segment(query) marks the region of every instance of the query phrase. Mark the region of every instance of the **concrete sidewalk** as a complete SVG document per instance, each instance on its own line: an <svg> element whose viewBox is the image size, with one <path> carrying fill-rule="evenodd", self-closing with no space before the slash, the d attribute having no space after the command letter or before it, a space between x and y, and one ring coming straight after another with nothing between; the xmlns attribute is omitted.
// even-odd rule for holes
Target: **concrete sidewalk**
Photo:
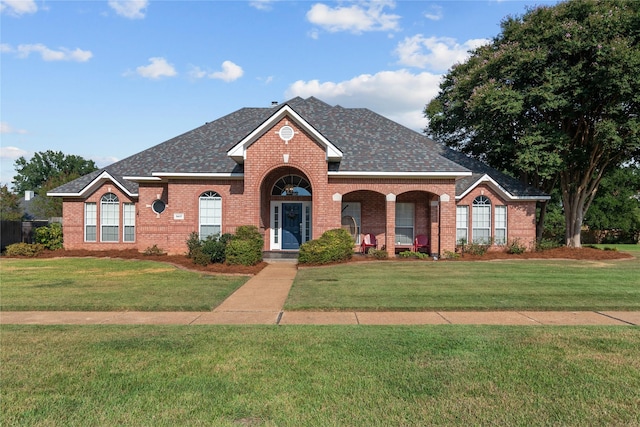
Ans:
<svg viewBox="0 0 640 427"><path fill-rule="evenodd" d="M125 325L166 325L170 324L187 325L367 325L440 325L444 324L473 325L618 325L622 326L640 325L640 312L595 312L591 311L571 312L518 312L514 311L494 312L321 312L239 311L185 312L140 312L136 311L118 312L105 312L26 311L22 312L0 312L0 325L17 324L44 325Z"/></svg>
<svg viewBox="0 0 640 427"><path fill-rule="evenodd" d="M565 312L508 311L500 312L451 312L441 311L419 312L318 312L281 311L284 305L297 271L296 263L290 262L278 262L270 264L247 282L211 312L84 312L44 311L0 312L0 324L36 324L43 325L66 324L82 325L97 324L148 324L152 325L173 324L189 325L220 324L246 325L250 324L281 325L424 325L450 324L507 325L640 325L640 312L623 312L617 311L597 312L593 311Z"/></svg>

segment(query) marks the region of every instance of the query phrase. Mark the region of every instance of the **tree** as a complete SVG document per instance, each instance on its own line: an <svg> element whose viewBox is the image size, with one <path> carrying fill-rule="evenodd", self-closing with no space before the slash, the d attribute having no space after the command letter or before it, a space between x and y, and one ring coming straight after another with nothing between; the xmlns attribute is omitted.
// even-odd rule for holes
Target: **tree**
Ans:
<svg viewBox="0 0 640 427"><path fill-rule="evenodd" d="M24 215L22 207L20 205L20 197L15 194L10 192L7 185L0 186L0 220L16 221L20 221Z"/></svg>
<svg viewBox="0 0 640 427"><path fill-rule="evenodd" d="M47 192L79 177L78 173L66 174L63 173L50 178L40 186L39 190L40 194L33 201L31 205L31 211L36 217L41 218L62 217L62 199L58 197L52 197L46 196Z"/></svg>
<svg viewBox="0 0 640 427"><path fill-rule="evenodd" d="M604 176L590 209L585 217L585 223L591 230L602 231L617 230L624 236L635 236L640 229L640 165L631 165L625 167L612 170Z"/></svg>
<svg viewBox="0 0 640 427"><path fill-rule="evenodd" d="M565 240L568 246L579 247L582 222L605 173L640 154L640 46L640 2L619 0L570 0L559 4L531 9L520 17L507 17L501 24L501 33L488 44L473 51L469 60L452 68L441 83L439 95L424 108L430 123L426 131L433 138L520 178L524 182L549 193L556 185L560 186L566 226ZM544 205L540 217L544 219Z"/></svg>
<svg viewBox="0 0 640 427"><path fill-rule="evenodd" d="M23 157L18 158L14 163L14 167L17 173L14 177L13 184L14 191L18 194L22 194L26 191L32 191L42 196L47 196L41 192L42 185L51 179L66 176L81 176L97 170L97 167L93 160L87 160L80 156L74 155L66 155L59 151L55 152L51 150L43 152L36 152L32 158L28 161Z"/></svg>

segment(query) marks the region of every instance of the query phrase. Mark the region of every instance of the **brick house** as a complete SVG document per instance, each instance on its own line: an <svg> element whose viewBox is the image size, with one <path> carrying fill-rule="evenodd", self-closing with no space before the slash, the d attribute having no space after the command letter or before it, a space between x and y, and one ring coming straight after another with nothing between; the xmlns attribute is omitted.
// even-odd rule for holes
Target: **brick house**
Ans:
<svg viewBox="0 0 640 427"><path fill-rule="evenodd" d="M387 250L391 256L401 250L410 249L417 235L426 235L433 255L453 250L461 240L500 246L515 238L528 245L535 240L536 201L548 199L546 195L522 185L518 181L366 109L331 106L313 97L307 99L295 98L285 103L265 108L244 108L55 189L47 195L63 197L63 227L66 248L99 250L134 248L141 251L154 245L170 253L186 253L186 239L196 230L202 238L216 233L233 233L239 225L256 225L264 233L265 251L296 251L302 243L318 237L326 230L343 227L354 235L354 249L360 248L363 233L376 235L378 248Z"/></svg>

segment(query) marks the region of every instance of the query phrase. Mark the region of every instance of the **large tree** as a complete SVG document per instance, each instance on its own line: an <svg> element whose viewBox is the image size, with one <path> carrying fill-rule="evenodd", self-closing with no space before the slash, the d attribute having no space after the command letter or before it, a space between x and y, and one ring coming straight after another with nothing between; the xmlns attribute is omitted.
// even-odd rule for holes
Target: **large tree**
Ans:
<svg viewBox="0 0 640 427"><path fill-rule="evenodd" d="M628 166L612 170L604 176L590 209L585 217L585 223L592 231L608 231L615 230L621 233L621 237L634 237L640 230L640 165L628 165Z"/></svg>
<svg viewBox="0 0 640 427"><path fill-rule="evenodd" d="M2 185L0 188L0 220L16 221L20 221L24 214L22 207L20 205L20 197L13 193L11 193L6 185Z"/></svg>
<svg viewBox="0 0 640 427"><path fill-rule="evenodd" d="M41 187L48 181L65 177L75 177L84 175L98 169L93 160L87 160L80 156L74 155L66 155L60 151L48 150L44 152L36 152L32 158L28 161L23 157L18 158L14 163L14 167L17 173L12 180L14 191L18 194L22 194L26 191L32 191L43 196L47 194L41 194Z"/></svg>
<svg viewBox="0 0 640 427"><path fill-rule="evenodd" d="M501 33L488 44L473 51L469 60L452 68L442 80L439 95L424 108L430 123L426 131L433 138L512 174L528 184L549 192L559 183L566 226L566 245L579 248L582 222L605 173L640 153L640 2L617 0L572 0L552 6L537 7L518 17L507 17L501 24ZM544 205L540 217L544 219Z"/></svg>

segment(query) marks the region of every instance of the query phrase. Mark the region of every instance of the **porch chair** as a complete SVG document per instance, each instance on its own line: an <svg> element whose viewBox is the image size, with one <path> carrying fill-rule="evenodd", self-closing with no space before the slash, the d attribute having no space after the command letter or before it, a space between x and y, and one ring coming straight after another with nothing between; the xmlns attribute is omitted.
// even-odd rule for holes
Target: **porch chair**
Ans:
<svg viewBox="0 0 640 427"><path fill-rule="evenodd" d="M420 234L415 237L413 247L413 252L418 252L422 248L426 248L428 254L429 252L430 254L430 244L429 239L426 235Z"/></svg>
<svg viewBox="0 0 640 427"><path fill-rule="evenodd" d="M368 248L377 248L377 240L375 235L373 234L364 234L362 239L361 242L361 253L366 254Z"/></svg>

